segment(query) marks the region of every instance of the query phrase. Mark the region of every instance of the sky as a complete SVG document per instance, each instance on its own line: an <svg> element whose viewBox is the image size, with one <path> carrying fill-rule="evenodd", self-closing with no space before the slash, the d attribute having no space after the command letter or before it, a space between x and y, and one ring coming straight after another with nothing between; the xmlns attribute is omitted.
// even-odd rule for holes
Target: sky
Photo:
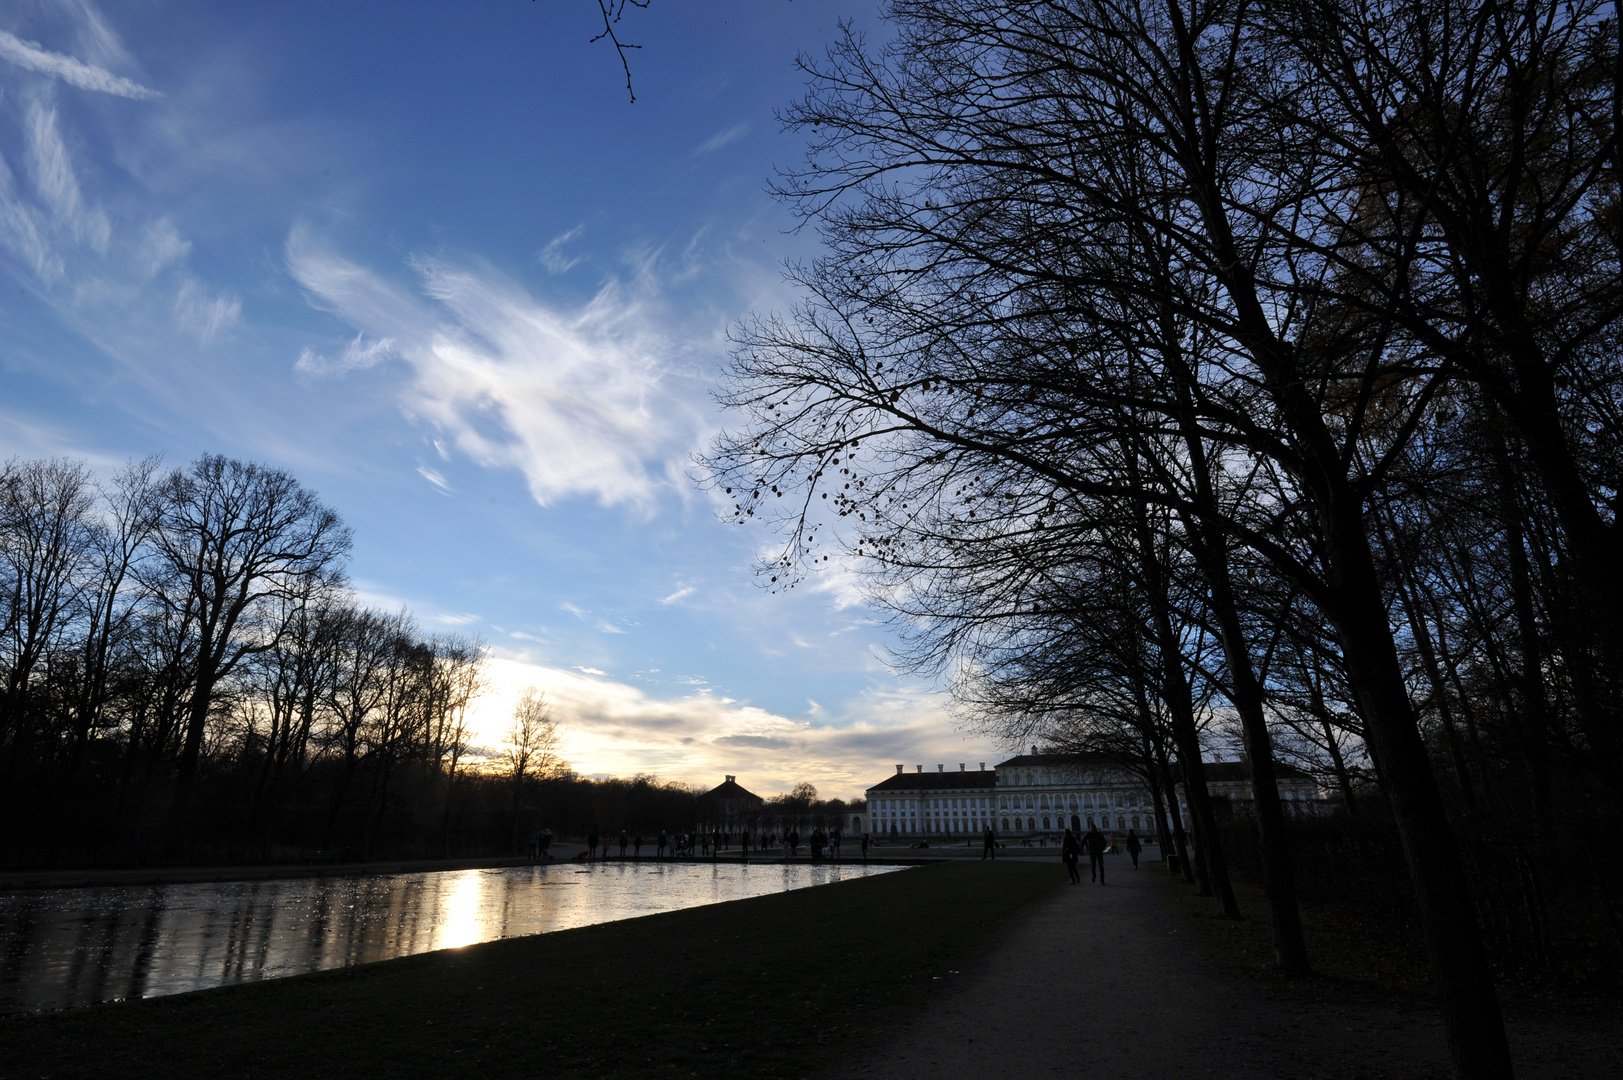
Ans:
<svg viewBox="0 0 1623 1080"><path fill-rule="evenodd" d="M729 773L762 795L808 780L825 796L853 797L895 769L997 761L998 746L959 730L937 685L896 674L886 661L894 633L863 604L849 569L837 566L790 594L769 594L751 571L770 535L720 523L719 504L694 484L694 457L728 421L712 398L735 322L794 303L782 265L815 254L817 241L764 191L775 166L797 162L802 147L773 117L804 88L795 54L821 52L843 18L882 37L871 0L661 0L623 20L637 101L632 104L592 0L211 3L200 0L9 0L0 7L0 457L77 457L104 471L155 452L175 466L212 451L289 470L354 528L351 582L367 604L413 610L425 631L476 635L489 645L491 688L474 707L477 743L495 747L515 699L531 686L548 695L572 766L589 776L641 772L708 787Z"/></svg>

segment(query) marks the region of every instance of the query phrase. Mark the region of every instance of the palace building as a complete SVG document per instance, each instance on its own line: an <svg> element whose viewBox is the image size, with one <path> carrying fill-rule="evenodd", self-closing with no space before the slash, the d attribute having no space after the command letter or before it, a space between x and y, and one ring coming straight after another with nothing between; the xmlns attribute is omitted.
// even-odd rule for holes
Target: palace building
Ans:
<svg viewBox="0 0 1623 1080"><path fill-rule="evenodd" d="M1095 825L1103 831L1125 832L1129 827L1152 839L1157 832L1150 790L1136 774L1101 756L1039 753L1034 747L1031 753L1016 756L987 769L984 761L972 772L962 763L951 773L940 763L932 773L917 765L911 774L898 764L894 775L867 789L867 815L862 827L880 837L909 838L981 834L989 825L1002 837L1058 833L1069 827L1078 834ZM1250 799L1249 770L1244 762L1207 762L1208 787L1214 796L1236 802ZM1279 768L1279 790L1288 803L1304 810L1323 808L1324 803L1312 778L1283 764ZM1187 820L1187 803L1179 792L1180 810Z"/></svg>

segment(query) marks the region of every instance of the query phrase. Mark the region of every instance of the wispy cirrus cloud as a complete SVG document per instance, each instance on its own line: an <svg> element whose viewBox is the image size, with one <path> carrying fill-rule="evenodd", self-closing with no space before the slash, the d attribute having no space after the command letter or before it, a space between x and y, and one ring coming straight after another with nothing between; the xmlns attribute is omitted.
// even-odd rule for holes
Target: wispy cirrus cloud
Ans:
<svg viewBox="0 0 1623 1080"><path fill-rule="evenodd" d="M174 308L177 319L182 327L205 344L212 342L221 332L238 322L241 311L241 301L226 294L213 294L197 279L188 275L184 277L177 293Z"/></svg>
<svg viewBox="0 0 1623 1080"><path fill-rule="evenodd" d="M29 108L27 128L29 155L36 191L58 221L79 241L104 254L111 239L111 223L105 211L87 203L82 193L70 156L58 130L56 110L36 101Z"/></svg>
<svg viewBox="0 0 1623 1080"><path fill-rule="evenodd" d="M373 367L394 355L394 341L390 338L367 339L363 331L350 341L335 359L316 352L311 347L304 348L295 363L295 370L308 375L327 375ZM442 459L448 460L448 456L436 441L435 445Z"/></svg>
<svg viewBox="0 0 1623 1080"><path fill-rule="evenodd" d="M690 160L704 157L729 144L748 135L753 127L747 122L739 122L717 133L695 148L689 156Z"/></svg>
<svg viewBox="0 0 1623 1080"><path fill-rule="evenodd" d="M579 256L569 258L563 251L568 244L582 235L584 231L584 225L578 225L549 241L537 255L537 260L552 274L563 274L582 261Z"/></svg>
<svg viewBox="0 0 1623 1080"><path fill-rule="evenodd" d="M159 92L95 66L84 63L70 56L49 51L37 43L25 40L5 31L0 31L0 58L20 67L47 75L82 89L134 99L148 99L160 96Z"/></svg>
<svg viewBox="0 0 1623 1080"><path fill-rule="evenodd" d="M526 477L531 495L543 505L584 494L605 505L649 509L658 491L679 484L685 460L709 426L697 386L681 386L666 360L677 348L658 331L650 297L610 281L587 304L571 309L545 303L504 277L421 256L409 262L420 280L415 294L332 252L304 227L297 227L286 242L287 267L312 302L378 343L384 342L414 373L403 404L481 466L517 468ZM294 366L307 373L332 373L343 368L308 348Z"/></svg>

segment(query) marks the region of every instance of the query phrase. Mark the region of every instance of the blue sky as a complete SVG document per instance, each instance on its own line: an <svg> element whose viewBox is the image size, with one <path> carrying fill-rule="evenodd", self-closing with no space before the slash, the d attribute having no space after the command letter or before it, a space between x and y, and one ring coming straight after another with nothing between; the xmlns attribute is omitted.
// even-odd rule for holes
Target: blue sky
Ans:
<svg viewBox="0 0 1623 1080"><path fill-rule="evenodd" d="M800 156L772 115L799 92L796 51L820 51L841 17L872 21L871 0L663 0L625 17L638 102L628 104L618 61L608 43L588 44L598 14L591 0L273 4L11 0L0 17L0 456L78 456L103 469L156 451L178 465L207 450L272 463L299 475L355 527L354 585L370 603L409 606L429 629L479 634L492 646L494 686L477 715L486 744L524 686L543 688L565 725L567 755L585 773L647 771L704 784L727 772L764 794L810 779L826 794L852 795L905 764L994 760L994 746L957 730L932 687L894 676L883 663L888 634L859 603L849 575L837 569L789 595L767 595L749 573L753 554L769 537L718 523L715 504L688 480L692 455L725 420L709 399L731 324L745 314L789 305L780 265L815 248L762 189L774 165Z"/></svg>

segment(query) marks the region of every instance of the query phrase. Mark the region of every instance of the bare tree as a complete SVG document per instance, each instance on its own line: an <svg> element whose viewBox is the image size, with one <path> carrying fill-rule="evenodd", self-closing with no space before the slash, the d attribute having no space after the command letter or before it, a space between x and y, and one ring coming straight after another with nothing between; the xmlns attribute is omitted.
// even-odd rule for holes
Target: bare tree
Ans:
<svg viewBox="0 0 1623 1080"><path fill-rule="evenodd" d="M527 787L536 779L551 775L559 765L560 732L543 695L532 687L526 690L515 705L510 725L505 737L500 761L511 785L513 851L519 853L519 824Z"/></svg>
<svg viewBox="0 0 1623 1080"><path fill-rule="evenodd" d="M153 537L156 596L167 607L188 617L196 640L183 745L176 765L175 812L180 821L189 801L216 687L248 656L274 646L278 628L263 621L267 604L298 591L310 579L337 578L351 538L339 518L285 472L207 454L186 470L174 470L157 489L160 503Z"/></svg>

